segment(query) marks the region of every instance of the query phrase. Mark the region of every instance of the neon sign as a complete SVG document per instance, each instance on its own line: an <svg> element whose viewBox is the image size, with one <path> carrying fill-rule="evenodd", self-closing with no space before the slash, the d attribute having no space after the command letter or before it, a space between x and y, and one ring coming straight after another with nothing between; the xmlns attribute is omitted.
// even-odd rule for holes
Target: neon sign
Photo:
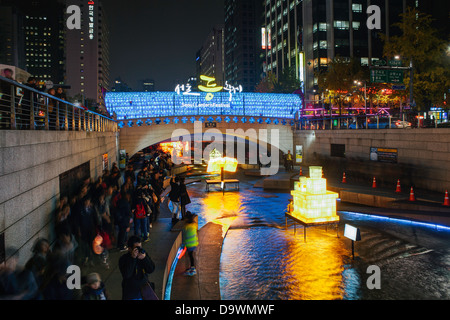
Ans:
<svg viewBox="0 0 450 320"><path fill-rule="evenodd" d="M89 39L92 40L94 39L94 1L90 1L89 0L88 5L89 25Z"/></svg>
<svg viewBox="0 0 450 320"><path fill-rule="evenodd" d="M229 92L229 102L231 102L234 94L238 92L241 93L243 90L242 85L235 87L231 85L226 81L225 83L225 87L219 86L215 83L216 79L214 77L210 77L205 75L201 75L200 78L201 80L206 82L206 86L204 85L199 85L198 88L201 92L207 93L205 99L206 101L210 102L214 97L214 93L220 92L220 91L224 90ZM179 95L201 96L201 93L197 92L192 92L192 87L190 84L182 85L178 84L175 89L175 92ZM220 107L228 107L231 105L222 103ZM210 106L207 104L198 104L204 107Z"/></svg>
<svg viewBox="0 0 450 320"><path fill-rule="evenodd" d="M266 28L262 27L264 28L261 28L262 42L262 50L265 50L267 46L266 43Z"/></svg>

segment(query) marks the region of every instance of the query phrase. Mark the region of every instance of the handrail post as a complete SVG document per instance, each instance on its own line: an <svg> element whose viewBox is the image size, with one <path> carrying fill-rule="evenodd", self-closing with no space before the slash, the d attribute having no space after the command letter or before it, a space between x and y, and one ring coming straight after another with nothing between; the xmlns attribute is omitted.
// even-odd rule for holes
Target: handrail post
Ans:
<svg viewBox="0 0 450 320"><path fill-rule="evenodd" d="M48 106L49 98L47 97L44 98L45 104L45 114L44 119L45 123L44 124L45 130L49 130L49 111Z"/></svg>
<svg viewBox="0 0 450 320"><path fill-rule="evenodd" d="M81 131L81 109L77 109L78 123L78 131Z"/></svg>
<svg viewBox="0 0 450 320"><path fill-rule="evenodd" d="M68 107L67 103L63 104L65 105L64 112L64 125L65 131L68 131L69 130L68 117Z"/></svg>
<svg viewBox="0 0 450 320"><path fill-rule="evenodd" d="M34 106L35 94L32 92L30 92L30 117L29 121L30 127L31 130L35 130L35 113Z"/></svg>
<svg viewBox="0 0 450 320"><path fill-rule="evenodd" d="M60 102L58 101L56 101L56 110L55 114L56 118L55 121L55 130L60 130L60 120L59 118L60 114L59 105L60 107Z"/></svg>
<svg viewBox="0 0 450 320"><path fill-rule="evenodd" d="M10 126L12 130L15 130L16 128L16 121L15 99L15 86L11 84L11 88L10 92L11 96L10 103Z"/></svg>

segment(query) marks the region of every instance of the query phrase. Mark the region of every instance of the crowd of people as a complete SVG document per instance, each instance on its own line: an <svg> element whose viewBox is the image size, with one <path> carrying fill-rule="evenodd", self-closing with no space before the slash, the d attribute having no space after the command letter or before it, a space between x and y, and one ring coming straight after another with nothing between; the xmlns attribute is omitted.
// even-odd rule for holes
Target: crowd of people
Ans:
<svg viewBox="0 0 450 320"><path fill-rule="evenodd" d="M17 90L16 95L15 114L16 128L26 130L30 128L31 115L32 109L34 113L35 128L39 129L44 127L44 123L46 108L44 108L45 102L44 97L27 90ZM0 89L0 129L10 129L11 125L11 112L10 108L11 102L11 87L9 83L5 82L1 82ZM45 83L31 75L23 85L38 91L49 95L64 101L69 101L64 88L58 85L48 88ZM48 110L49 130L56 130L57 109L55 101L49 98L48 105ZM90 110L107 117L111 117L107 109L96 103L89 109L81 103L81 107L85 110ZM13 69L6 68L1 71L5 78L16 83L21 83L14 78ZM63 110L60 114L60 129L64 129L63 122L64 124ZM35 102L33 108L30 108L31 101ZM33 94L33 99L30 98Z"/></svg>
<svg viewBox="0 0 450 320"><path fill-rule="evenodd" d="M55 241L51 244L47 239L39 238L33 248L33 255L22 269L17 269L17 260L14 255L15 249L6 252L6 256L13 256L0 267L0 299L42 299L46 300L79 299L107 299L108 295L98 273L92 273L83 277L83 290L74 297L74 291L69 289L66 283L68 266L75 265L89 269L93 267L109 269L108 256L111 249L126 252L119 262L123 280L122 286L124 299L139 299L139 292L132 291L136 284L141 285L146 278L139 273L152 273L155 267L153 262L142 248L142 244L149 240L149 232L160 213L161 197L164 187L164 178L169 175L173 166L169 155L154 149L151 159L144 164L137 174L135 168L131 165L122 173L114 162L110 170L105 170L102 176L93 182L88 178L81 185L77 194L71 197L62 197L54 213L54 222ZM172 185L178 192L186 188L181 178L176 187ZM133 258L140 265L127 263ZM132 279L126 280L128 274L132 274Z"/></svg>

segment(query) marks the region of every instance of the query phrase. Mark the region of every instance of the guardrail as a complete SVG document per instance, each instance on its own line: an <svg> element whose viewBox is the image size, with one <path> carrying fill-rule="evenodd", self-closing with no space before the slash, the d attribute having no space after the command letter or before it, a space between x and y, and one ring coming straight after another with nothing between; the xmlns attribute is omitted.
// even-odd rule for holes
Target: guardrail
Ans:
<svg viewBox="0 0 450 320"><path fill-rule="evenodd" d="M192 124L197 121L205 124L206 128L215 128L218 123L233 123L237 124L240 123L259 124L291 126L295 126L295 120L291 119L271 117L259 117L237 116L187 116L179 117L181 116L160 117L131 119L117 120L119 128L129 127L138 126L136 127L169 124Z"/></svg>
<svg viewBox="0 0 450 320"><path fill-rule="evenodd" d="M351 129L384 129L407 128L411 128L415 125L408 121L403 121L393 117L368 116L362 115L364 116L347 115L349 116L333 117L303 117L298 120L297 125L297 129L302 130L328 130Z"/></svg>
<svg viewBox="0 0 450 320"><path fill-rule="evenodd" d="M117 122L112 119L100 114L90 111L66 101L19 83L0 76L0 130L52 130L77 131L118 132Z"/></svg>

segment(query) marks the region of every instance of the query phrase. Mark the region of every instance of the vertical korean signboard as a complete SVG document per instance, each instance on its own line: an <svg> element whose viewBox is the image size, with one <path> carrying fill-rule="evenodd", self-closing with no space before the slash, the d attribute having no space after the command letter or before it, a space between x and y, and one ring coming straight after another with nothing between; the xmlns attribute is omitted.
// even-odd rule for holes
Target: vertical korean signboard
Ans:
<svg viewBox="0 0 450 320"><path fill-rule="evenodd" d="M267 46L266 43L266 29L264 27L261 29L262 41L262 49L265 50Z"/></svg>
<svg viewBox="0 0 450 320"><path fill-rule="evenodd" d="M88 29L89 35L89 39L92 40L94 39L94 26L95 28L94 21L94 8L95 2L93 1L89 1L88 4L88 24L89 28Z"/></svg>

